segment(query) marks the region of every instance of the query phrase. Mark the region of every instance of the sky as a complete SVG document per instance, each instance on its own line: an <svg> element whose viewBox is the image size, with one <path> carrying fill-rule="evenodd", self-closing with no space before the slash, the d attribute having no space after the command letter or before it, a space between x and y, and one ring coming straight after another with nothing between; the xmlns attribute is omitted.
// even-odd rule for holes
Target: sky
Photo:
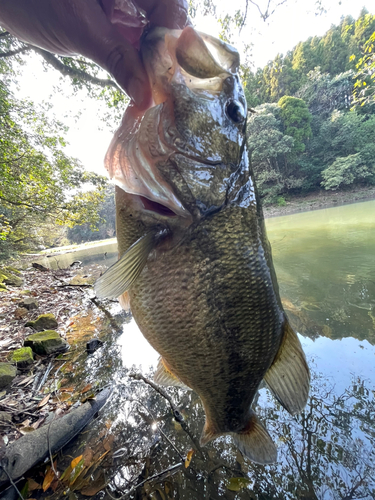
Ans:
<svg viewBox="0 0 375 500"><path fill-rule="evenodd" d="M16 96L23 98L29 98L36 103L48 100L53 106L53 113L69 126L67 153L81 160L86 169L105 175L103 160L113 132L103 125L101 118L104 108L96 101L88 99L84 91L72 96L68 79L61 82L59 72L52 70L45 72L37 55L30 63L22 67L22 74ZM351 0L323 0L323 4L327 12L316 15L316 0L287 0L286 4L279 6L266 23L261 19L255 6L250 6L247 17L248 21L241 34L232 41L241 53L242 43L252 43L252 60L255 68L262 67L279 53L284 53L291 49L300 41L306 40L309 36L321 36L334 24L338 24L342 16L350 15L357 18L363 6L370 12L375 14L375 0L366 0L362 3ZM215 36L220 32L217 20L208 16L197 16L194 21L197 29ZM244 0L230 0L233 12L243 4ZM220 5L229 5L223 0L217 0L217 11L220 15ZM260 0L258 5L266 4L266 0ZM114 120L113 129L118 125ZM74 118L79 113L79 119ZM59 91L55 90L59 85Z"/></svg>

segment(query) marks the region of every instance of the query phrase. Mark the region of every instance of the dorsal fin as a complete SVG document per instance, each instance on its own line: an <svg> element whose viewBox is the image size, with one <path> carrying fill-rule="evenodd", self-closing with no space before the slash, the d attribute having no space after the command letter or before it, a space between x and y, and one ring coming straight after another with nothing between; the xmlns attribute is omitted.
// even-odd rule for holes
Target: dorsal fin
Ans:
<svg viewBox="0 0 375 500"><path fill-rule="evenodd" d="M264 379L273 394L283 407L293 415L301 411L305 406L309 395L310 379L310 374L303 350L297 335L286 320L284 324L284 335L278 352L271 366L265 375Z"/></svg>

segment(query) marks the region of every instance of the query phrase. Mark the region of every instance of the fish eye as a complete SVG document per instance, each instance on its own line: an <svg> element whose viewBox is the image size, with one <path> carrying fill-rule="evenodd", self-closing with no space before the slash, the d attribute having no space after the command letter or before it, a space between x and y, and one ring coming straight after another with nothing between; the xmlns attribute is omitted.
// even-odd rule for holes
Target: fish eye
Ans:
<svg viewBox="0 0 375 500"><path fill-rule="evenodd" d="M236 123L240 123L244 121L245 119L245 112L243 106L237 101L234 100L227 103L226 109L226 113L227 115L232 121Z"/></svg>

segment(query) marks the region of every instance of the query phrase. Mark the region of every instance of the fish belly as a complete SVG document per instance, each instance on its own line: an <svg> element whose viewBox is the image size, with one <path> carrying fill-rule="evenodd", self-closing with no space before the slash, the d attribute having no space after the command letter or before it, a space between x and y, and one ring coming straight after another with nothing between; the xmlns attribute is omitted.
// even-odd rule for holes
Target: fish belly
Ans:
<svg viewBox="0 0 375 500"><path fill-rule="evenodd" d="M243 428L249 420L250 405L261 381L276 355L280 345L284 316L272 278L273 272L269 265L272 259L265 255L263 227L254 210L229 205L215 215L200 222L183 242L172 250L164 253L156 251L129 292L132 312L143 334L149 342L161 355L171 370L180 380L198 393L202 400L207 417L220 432L234 432Z"/></svg>

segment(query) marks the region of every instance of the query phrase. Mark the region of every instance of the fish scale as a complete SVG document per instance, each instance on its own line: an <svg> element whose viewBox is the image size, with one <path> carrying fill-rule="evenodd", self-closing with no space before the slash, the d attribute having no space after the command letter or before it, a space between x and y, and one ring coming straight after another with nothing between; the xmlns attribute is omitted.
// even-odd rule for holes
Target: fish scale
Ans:
<svg viewBox="0 0 375 500"><path fill-rule="evenodd" d="M154 86L155 105L145 112L129 107L108 151L105 163L121 189L116 187L116 228L120 258L95 284L99 296L119 297L122 305L128 304L143 335L161 356L154 378L158 384L192 388L200 397L205 411L206 419L201 438L202 445L224 434L230 434L243 455L258 463L273 463L277 457L276 446L251 406L263 380L278 401L292 414L302 411L308 398L310 374L298 337L290 327L282 307L261 207L246 149L246 102L238 74L239 57L234 48L188 27L183 30L155 29L145 38L141 49L146 67ZM214 60L206 45L211 45L219 51L219 60ZM161 61L171 61L175 63L164 67Z"/></svg>
<svg viewBox="0 0 375 500"><path fill-rule="evenodd" d="M249 407L261 380L272 362L278 350L282 334L283 314L278 305L273 290L271 275L265 260L258 248L261 244L259 238L255 241L248 229L250 220L253 216L248 210L230 206L198 225L188 242L148 263L130 291L130 296L133 314L146 338L168 363L175 375L199 394L207 412L219 415L213 425L221 431L234 431L231 418L241 422L243 427L247 422ZM242 386L233 391L237 404L233 409L232 381L240 378ZM261 337L251 332L264 332ZM224 378L222 372L224 359L225 363ZM233 276L229 281L226 277L229 273ZM207 254L211 254L207 265ZM232 408L228 418L228 408ZM235 233L231 226L237 227Z"/></svg>

